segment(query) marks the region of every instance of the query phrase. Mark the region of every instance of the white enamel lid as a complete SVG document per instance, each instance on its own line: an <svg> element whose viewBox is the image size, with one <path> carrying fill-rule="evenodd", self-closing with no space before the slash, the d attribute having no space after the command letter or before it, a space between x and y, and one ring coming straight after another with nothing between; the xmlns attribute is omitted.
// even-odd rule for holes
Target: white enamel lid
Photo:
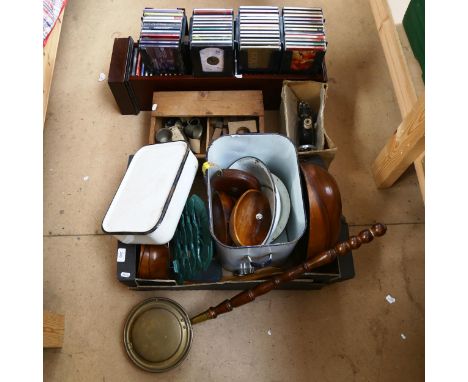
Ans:
<svg viewBox="0 0 468 382"><path fill-rule="evenodd" d="M188 144L182 141L171 142L144 146L136 152L114 197L103 221L102 226L103 231L109 233L135 233L144 234L154 231L160 223L164 216L188 154Z"/></svg>

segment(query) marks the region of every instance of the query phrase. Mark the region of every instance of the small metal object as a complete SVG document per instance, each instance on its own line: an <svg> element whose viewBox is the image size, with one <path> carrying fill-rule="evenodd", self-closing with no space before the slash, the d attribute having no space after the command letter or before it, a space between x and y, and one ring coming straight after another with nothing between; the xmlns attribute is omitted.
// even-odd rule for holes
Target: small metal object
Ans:
<svg viewBox="0 0 468 382"><path fill-rule="evenodd" d="M188 121L188 123L186 127L186 134L191 138L196 139L200 139L203 131L203 127L199 118L193 118Z"/></svg>
<svg viewBox="0 0 468 382"><path fill-rule="evenodd" d="M313 127L313 123L311 118L305 118L303 122L303 125L304 129L311 129Z"/></svg>
<svg viewBox="0 0 468 382"><path fill-rule="evenodd" d="M170 128L163 128L159 130L158 130L156 134L155 139L157 142L162 143L170 142L172 139L172 134L171 130L168 129Z"/></svg>
<svg viewBox="0 0 468 382"><path fill-rule="evenodd" d="M239 268L235 273L236 275L243 276L249 274L251 274L255 272L255 268L252 266L250 257L249 256L245 256L240 262L239 264Z"/></svg>
<svg viewBox="0 0 468 382"><path fill-rule="evenodd" d="M302 145L298 146L297 150L300 152L305 152L315 150L315 146L314 145L306 144L304 145Z"/></svg>
<svg viewBox="0 0 468 382"><path fill-rule="evenodd" d="M244 127L241 127L236 130L236 134L246 134L250 133L250 131L247 127L243 126Z"/></svg>
<svg viewBox="0 0 468 382"><path fill-rule="evenodd" d="M179 365L186 357L191 346L193 333L190 318L181 306L173 300L165 298L150 298L135 306L127 318L124 329L124 346L129 357L138 367L150 372L165 372Z"/></svg>
<svg viewBox="0 0 468 382"><path fill-rule="evenodd" d="M166 120L164 127L168 128L174 126L176 123L176 119L174 118L170 118Z"/></svg>

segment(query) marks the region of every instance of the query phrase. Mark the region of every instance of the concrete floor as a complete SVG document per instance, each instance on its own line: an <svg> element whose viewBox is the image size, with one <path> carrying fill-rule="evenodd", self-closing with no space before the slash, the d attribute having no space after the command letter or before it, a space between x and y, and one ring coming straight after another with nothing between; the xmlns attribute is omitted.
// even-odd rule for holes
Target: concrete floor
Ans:
<svg viewBox="0 0 468 382"><path fill-rule="evenodd" d="M344 212L353 233L376 221L387 223L389 230L385 237L355 252L356 278L315 291L275 291L217 320L195 327L193 346L187 359L179 368L163 375L153 375L140 371L129 362L122 345L122 328L126 315L135 304L150 296L166 296L179 301L192 315L234 294L222 291L138 292L127 289L115 279L115 240L100 233L101 221L124 172L128 156L146 143L150 117L147 111L135 116L121 116L106 82L98 82L99 72L107 75L114 37L138 36L141 12L146 5L168 7L164 1L106 0L98 2L69 2L64 19L44 132L44 308L66 314L64 346L58 350L44 350L44 379L48 381L131 381L135 380L246 381L415 381L424 379L424 209L414 169L409 169L392 188L382 191L376 189L370 171L371 163L401 120L383 53L368 2L363 0L350 3L344 0L300 1L303 6L322 6L327 19L329 88L325 117L326 129L338 147L338 153L330 168L341 189ZM237 7L241 2L206 1L198 6L215 7ZM183 7L191 14L190 1L181 1L170 5ZM270 1L245 1L241 4L275 4ZM390 305L384 298L389 293L397 301ZM286 1L277 5L298 5L297 1ZM278 116L274 113L269 113L270 120Z"/></svg>

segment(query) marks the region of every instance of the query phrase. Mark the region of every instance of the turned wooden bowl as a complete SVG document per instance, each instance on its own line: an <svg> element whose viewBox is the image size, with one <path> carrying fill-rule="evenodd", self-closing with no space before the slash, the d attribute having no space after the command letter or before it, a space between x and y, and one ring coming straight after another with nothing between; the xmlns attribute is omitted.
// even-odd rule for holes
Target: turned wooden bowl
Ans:
<svg viewBox="0 0 468 382"><path fill-rule="evenodd" d="M248 190L238 199L231 213L229 228L231 237L235 244L239 246L249 246L260 245L264 243L266 239L272 223L272 217L269 200L260 190Z"/></svg>
<svg viewBox="0 0 468 382"><path fill-rule="evenodd" d="M309 207L307 212L309 223L307 254L307 258L313 258L321 252L333 247L338 242L340 230L342 209L341 196L337 183L331 174L326 170L320 166L310 162L302 162L300 165L301 170L306 187L306 194L304 198Z"/></svg>
<svg viewBox="0 0 468 382"><path fill-rule="evenodd" d="M232 241L229 230L229 223L232 209L233 209L235 202L234 198L233 198L224 192L220 191L214 191L212 197L212 209L213 227L214 233L217 239L221 242L226 245L232 245Z"/></svg>
<svg viewBox="0 0 468 382"><path fill-rule="evenodd" d="M148 279L169 279L169 260L170 254L168 245L141 245L137 278Z"/></svg>
<svg viewBox="0 0 468 382"><path fill-rule="evenodd" d="M214 174L210 181L213 190L223 192L237 199L249 189L253 189L260 190L261 185L260 184L256 177L245 171L234 169L224 169Z"/></svg>

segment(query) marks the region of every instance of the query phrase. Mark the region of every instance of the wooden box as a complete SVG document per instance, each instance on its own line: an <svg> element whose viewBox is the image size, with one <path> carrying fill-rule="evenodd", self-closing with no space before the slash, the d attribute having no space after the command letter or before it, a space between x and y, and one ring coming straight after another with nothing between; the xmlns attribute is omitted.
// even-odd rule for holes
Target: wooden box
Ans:
<svg viewBox="0 0 468 382"><path fill-rule="evenodd" d="M153 95L153 104L151 116L151 121L149 137L149 144L154 144L157 131L163 127L163 118L174 117L198 117L203 120L205 127L201 139L201 153L195 154L198 159L204 159L208 147L211 141L212 131L210 120L215 117L245 117L256 120L259 133L264 132L264 119L263 98L262 91L250 90L248 91L183 91L155 92Z"/></svg>

